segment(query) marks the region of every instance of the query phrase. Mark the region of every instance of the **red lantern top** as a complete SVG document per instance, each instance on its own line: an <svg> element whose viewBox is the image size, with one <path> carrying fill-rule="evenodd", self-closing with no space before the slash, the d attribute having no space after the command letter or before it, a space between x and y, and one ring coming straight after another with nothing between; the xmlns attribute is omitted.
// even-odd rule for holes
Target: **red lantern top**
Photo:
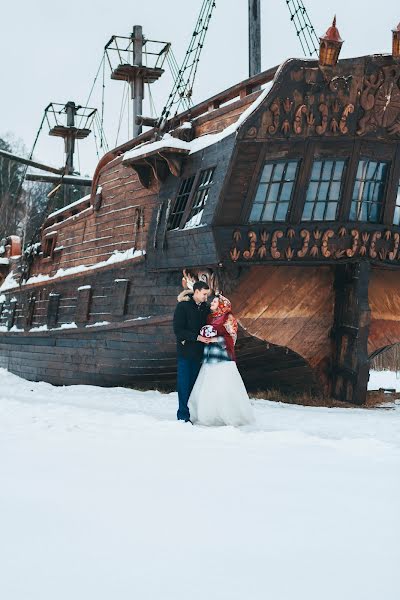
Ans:
<svg viewBox="0 0 400 600"><path fill-rule="evenodd" d="M331 27L329 27L325 35L326 36L320 37L321 41L328 41L342 43L343 41L340 36L339 32L336 26L336 14L335 16Z"/></svg>

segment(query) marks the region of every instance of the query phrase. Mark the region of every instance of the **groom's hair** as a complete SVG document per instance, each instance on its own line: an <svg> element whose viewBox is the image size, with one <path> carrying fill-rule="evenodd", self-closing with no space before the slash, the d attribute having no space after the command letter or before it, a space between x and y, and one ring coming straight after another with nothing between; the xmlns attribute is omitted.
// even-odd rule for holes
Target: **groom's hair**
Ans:
<svg viewBox="0 0 400 600"><path fill-rule="evenodd" d="M198 281L193 284L193 289L194 293L196 290L203 290L210 289L208 284L206 282L202 281Z"/></svg>

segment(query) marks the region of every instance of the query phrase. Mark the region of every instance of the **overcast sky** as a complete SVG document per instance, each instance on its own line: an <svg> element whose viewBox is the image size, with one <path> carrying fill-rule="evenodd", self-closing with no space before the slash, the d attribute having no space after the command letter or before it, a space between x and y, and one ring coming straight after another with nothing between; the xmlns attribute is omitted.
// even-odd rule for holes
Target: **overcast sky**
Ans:
<svg viewBox="0 0 400 600"><path fill-rule="evenodd" d="M179 64L187 48L203 0L68 0L19 0L2 4L0 27L1 86L0 101L0 135L11 134L30 149L46 105L50 102L65 102L69 100L85 104L103 53L104 46L113 34L129 35L134 24L142 24L146 37L171 42ZM198 102L248 76L247 31L248 0L217 0L203 52L194 91L194 101ZM365 0L306 0L305 5L318 35L325 32L336 12L339 31L345 41L341 57L391 52L391 29L400 21L400 6L395 0L381 0L378 10L369 10ZM289 57L302 57L302 51L289 16L286 0L262 0L262 69L274 66ZM108 72L106 87L105 125L109 145L115 146L124 82L110 81ZM36 158L60 166L63 162L63 145L61 139L49 137L45 129L35 151ZM91 174L98 160L91 137L79 144L81 172ZM152 90L157 109L161 109L172 85L172 78L166 74L161 81L153 85ZM90 102L91 106L100 107L101 77ZM117 143L128 140L127 121L125 117Z"/></svg>

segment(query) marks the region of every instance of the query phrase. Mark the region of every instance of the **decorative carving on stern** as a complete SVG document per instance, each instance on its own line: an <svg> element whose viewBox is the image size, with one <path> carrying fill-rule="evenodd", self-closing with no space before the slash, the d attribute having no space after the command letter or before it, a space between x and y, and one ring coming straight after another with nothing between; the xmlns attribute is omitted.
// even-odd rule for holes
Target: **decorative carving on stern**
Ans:
<svg viewBox="0 0 400 600"><path fill-rule="evenodd" d="M385 262L389 264L400 264L400 233L386 228L365 230L355 227L347 228L343 226L327 228L316 226L305 227L301 226L268 230L265 226L261 228L254 227L248 230L244 227L235 229L231 234L230 248L226 250L226 241L222 242L224 247L223 256L231 263L250 264L268 262L303 262L307 261L332 262L344 261L350 259L365 258L375 262ZM226 239L226 229L221 240Z"/></svg>
<svg viewBox="0 0 400 600"><path fill-rule="evenodd" d="M365 77L363 84L363 88L360 99L360 104L364 112L358 123L357 135L363 135L369 132L377 132L379 129L391 136L400 134L400 91L399 87L400 79L400 65L390 65L382 68Z"/></svg>
<svg viewBox="0 0 400 600"><path fill-rule="evenodd" d="M315 135L320 136L341 136L349 134L350 130L355 131L355 122L350 123L350 117L354 113L357 96L356 86L352 75L336 75L332 77L331 71L320 68L301 67L291 72L291 81L290 90L285 90L288 95L280 95L272 99L267 109L255 119L251 120L247 129L244 133L244 137L248 139L262 139L270 137L303 137Z"/></svg>

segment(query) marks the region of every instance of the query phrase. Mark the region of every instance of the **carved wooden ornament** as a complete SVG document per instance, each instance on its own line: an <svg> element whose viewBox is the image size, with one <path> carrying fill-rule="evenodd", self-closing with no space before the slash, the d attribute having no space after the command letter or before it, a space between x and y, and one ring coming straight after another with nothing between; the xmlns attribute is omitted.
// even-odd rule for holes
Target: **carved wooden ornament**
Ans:
<svg viewBox="0 0 400 600"><path fill-rule="evenodd" d="M234 231L232 237L232 245L229 251L230 261L235 262L241 260L245 263L270 261L313 260L328 260L351 259L356 257L389 262L400 261L400 232L388 230L383 231L363 231L358 228L353 228L348 232L344 226L336 229L330 228L322 230L317 227L313 228L303 228L297 231L293 228L273 230L269 232L264 228L258 233L254 228L248 231L245 237L238 229Z"/></svg>

